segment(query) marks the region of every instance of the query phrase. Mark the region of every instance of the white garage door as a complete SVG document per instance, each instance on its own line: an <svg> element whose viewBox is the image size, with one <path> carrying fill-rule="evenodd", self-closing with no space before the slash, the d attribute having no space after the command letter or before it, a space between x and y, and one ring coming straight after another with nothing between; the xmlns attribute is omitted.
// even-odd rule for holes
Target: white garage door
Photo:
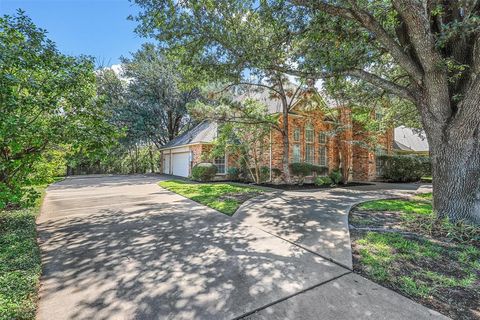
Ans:
<svg viewBox="0 0 480 320"><path fill-rule="evenodd" d="M166 174L170 174L170 155L169 153L165 153L163 157L163 173Z"/></svg>
<svg viewBox="0 0 480 320"><path fill-rule="evenodd" d="M189 173L189 162L190 164L189 156L190 152L183 152L181 153L176 153L172 154L172 171L173 175L181 176L184 177L188 177Z"/></svg>

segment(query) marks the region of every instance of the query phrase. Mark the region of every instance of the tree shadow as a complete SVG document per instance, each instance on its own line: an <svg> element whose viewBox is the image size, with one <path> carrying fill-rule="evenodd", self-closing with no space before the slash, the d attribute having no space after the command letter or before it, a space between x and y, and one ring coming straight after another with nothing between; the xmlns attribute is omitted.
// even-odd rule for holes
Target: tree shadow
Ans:
<svg viewBox="0 0 480 320"><path fill-rule="evenodd" d="M146 202L136 204L127 209L101 209L92 215L45 221L38 225L40 243L42 250L43 271L39 315L40 319L190 319L222 319L233 318L316 284L342 274L347 271L302 249L259 230L242 224L212 210L193 205L190 200L176 200L164 203Z"/></svg>
<svg viewBox="0 0 480 320"><path fill-rule="evenodd" d="M235 213L234 218L246 225L254 226L308 249L322 256L333 260L347 267L352 268L351 248L348 224L348 214L351 207L356 203L375 199L395 197L415 190L419 186L406 184L398 185L391 185L389 190L383 185L378 185L310 191L287 191L273 196L268 194L253 200L243 206Z"/></svg>

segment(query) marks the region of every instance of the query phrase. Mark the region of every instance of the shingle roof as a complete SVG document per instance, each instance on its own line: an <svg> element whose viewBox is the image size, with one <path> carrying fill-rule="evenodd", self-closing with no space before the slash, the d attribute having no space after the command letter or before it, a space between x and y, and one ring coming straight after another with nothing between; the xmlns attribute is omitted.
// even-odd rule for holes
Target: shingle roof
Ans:
<svg viewBox="0 0 480 320"><path fill-rule="evenodd" d="M207 143L211 142L216 138L217 132L217 123L205 120L198 124L198 125L179 136L170 141L160 149L167 149L180 146L198 143Z"/></svg>
<svg viewBox="0 0 480 320"><path fill-rule="evenodd" d="M241 102L247 100L245 99L250 99L255 100L265 105L266 105L269 114L282 113L282 107L281 100L270 93L269 90L253 90L242 94L235 96L232 100L236 102Z"/></svg>
<svg viewBox="0 0 480 320"><path fill-rule="evenodd" d="M424 131L416 132L412 129L404 126L400 126L394 129L394 149L406 151L427 152L429 151L429 146Z"/></svg>

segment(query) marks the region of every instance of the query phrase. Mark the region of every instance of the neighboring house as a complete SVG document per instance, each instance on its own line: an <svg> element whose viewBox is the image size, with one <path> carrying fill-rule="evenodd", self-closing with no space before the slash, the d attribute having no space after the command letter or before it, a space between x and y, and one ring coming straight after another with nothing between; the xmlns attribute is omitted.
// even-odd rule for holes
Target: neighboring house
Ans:
<svg viewBox="0 0 480 320"><path fill-rule="evenodd" d="M396 153L403 154L421 154L428 155L429 151L429 145L424 131L419 130L415 130L404 126L400 126L394 129L394 138L393 149Z"/></svg>
<svg viewBox="0 0 480 320"><path fill-rule="evenodd" d="M350 109L336 106L329 106L338 109L340 115L338 119L344 129L339 134L332 136L333 121L318 108L310 108L311 99L319 99L318 95L302 95L293 103L293 107L289 114L289 155L290 163L297 162L307 162L326 167L328 172L339 168L341 158L344 167L348 169L350 180L366 181L377 179L375 148L369 147L368 135L358 124L353 121ZM212 122L204 121L189 131L172 140L161 148L163 173L186 177L190 175L192 167L199 162L210 161L218 166L218 179L225 177L229 167L239 167L235 162L235 157L227 154L223 157L213 159L209 159L208 153L217 135L217 124ZM283 146L281 132L272 128L262 159L262 166L282 170ZM271 96L266 90L249 94L245 94L236 98L238 100L252 98L266 105L270 114L281 114L282 110L280 99ZM391 153L393 140L393 129L381 136L380 141L382 153ZM283 122L283 117L279 117L279 122Z"/></svg>

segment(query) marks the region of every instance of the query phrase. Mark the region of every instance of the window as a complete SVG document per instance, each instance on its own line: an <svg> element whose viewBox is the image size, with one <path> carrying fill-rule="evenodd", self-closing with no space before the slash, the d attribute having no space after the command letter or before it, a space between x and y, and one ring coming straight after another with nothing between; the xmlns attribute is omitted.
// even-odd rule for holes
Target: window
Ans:
<svg viewBox="0 0 480 320"><path fill-rule="evenodd" d="M305 149L305 162L314 164L314 145L312 144L306 144Z"/></svg>
<svg viewBox="0 0 480 320"><path fill-rule="evenodd" d="M313 143L314 141L314 130L312 125L307 125L307 127L305 129L305 141L308 143Z"/></svg>
<svg viewBox="0 0 480 320"><path fill-rule="evenodd" d="M299 128L295 128L293 133L293 137L294 141L298 142L299 140L300 142L300 130Z"/></svg>
<svg viewBox="0 0 480 320"><path fill-rule="evenodd" d="M298 144L294 144L296 145L293 145L292 153L293 157L292 162L300 162L301 160L300 145Z"/></svg>
<svg viewBox="0 0 480 320"><path fill-rule="evenodd" d="M225 174L226 172L226 165L225 156L221 157L218 157L214 159L214 163L217 167L217 173L220 174Z"/></svg>
<svg viewBox="0 0 480 320"><path fill-rule="evenodd" d="M322 166L328 166L328 156L327 147L325 146L320 146L319 149L319 165Z"/></svg>
<svg viewBox="0 0 480 320"><path fill-rule="evenodd" d="M318 140L319 138L319 143L322 144L326 144L327 142L327 136L325 132L320 132L319 135Z"/></svg>

